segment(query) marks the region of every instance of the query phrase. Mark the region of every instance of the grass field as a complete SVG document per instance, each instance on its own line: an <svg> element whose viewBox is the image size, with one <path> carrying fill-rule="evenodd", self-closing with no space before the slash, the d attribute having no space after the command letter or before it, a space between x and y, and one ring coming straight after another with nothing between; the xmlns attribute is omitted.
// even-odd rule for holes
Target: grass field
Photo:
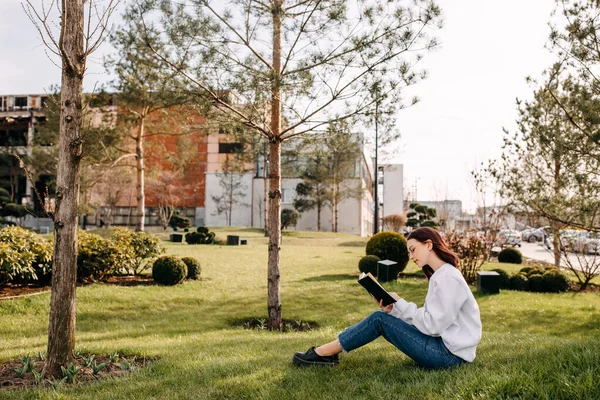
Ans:
<svg viewBox="0 0 600 400"><path fill-rule="evenodd" d="M428 371L421 369L382 338L341 358L340 366L332 369L298 369L291 364L293 353L335 338L337 332L359 321L378 307L356 281L358 260L363 255L366 239L351 235L324 233L292 233L284 235L281 258L281 293L284 319L317 322L320 327L312 331L280 333L244 329L232 325L233 321L255 317L266 318L267 270L267 240L259 230L216 229L219 238L234 233L248 239L248 246L186 245L165 242L169 254L195 257L202 261L202 279L173 287L146 286L126 287L98 284L77 288L77 348L94 353L118 352L159 358L150 367L135 372L126 379L99 381L92 385L45 389L0 391L0 399L453 399L500 399L507 398L544 399L600 399L600 296L596 293L543 294L507 291L491 296L476 295L483 320L483 336L475 363L452 370ZM15 300L0 301L0 362L46 349L49 293ZM384 286L421 306L427 290L427 282L419 278L406 278ZM407 272L417 271L410 263Z"/></svg>

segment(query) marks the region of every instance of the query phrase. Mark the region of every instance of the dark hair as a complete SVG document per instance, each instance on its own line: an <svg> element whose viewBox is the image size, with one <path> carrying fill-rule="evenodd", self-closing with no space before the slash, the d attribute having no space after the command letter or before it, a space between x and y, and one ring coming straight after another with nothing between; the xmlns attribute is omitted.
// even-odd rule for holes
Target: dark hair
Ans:
<svg viewBox="0 0 600 400"><path fill-rule="evenodd" d="M441 235L435 230L429 227L421 227L414 230L408 235L407 240L412 239L416 240L421 243L425 243L427 241L431 241L433 250L440 259L452 265L457 268L459 267L459 259L456 253L451 250ZM429 265L422 266L422 268L428 279L433 275L434 271Z"/></svg>

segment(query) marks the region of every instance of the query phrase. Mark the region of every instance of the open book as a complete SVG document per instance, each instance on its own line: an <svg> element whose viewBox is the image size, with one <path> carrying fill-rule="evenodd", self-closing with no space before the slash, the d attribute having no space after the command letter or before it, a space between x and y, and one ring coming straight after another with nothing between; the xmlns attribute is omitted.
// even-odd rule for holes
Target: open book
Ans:
<svg viewBox="0 0 600 400"><path fill-rule="evenodd" d="M370 273L360 273L358 281L377 301L383 300L382 304L384 307L397 301L382 287L374 276Z"/></svg>

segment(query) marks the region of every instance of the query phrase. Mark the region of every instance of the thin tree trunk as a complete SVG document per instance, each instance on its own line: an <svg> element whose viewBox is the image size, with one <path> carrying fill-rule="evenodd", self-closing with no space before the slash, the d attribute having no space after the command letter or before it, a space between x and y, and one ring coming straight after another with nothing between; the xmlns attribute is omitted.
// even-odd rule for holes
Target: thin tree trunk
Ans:
<svg viewBox="0 0 600 400"><path fill-rule="evenodd" d="M136 138L136 169L137 175L136 192L137 206L136 213L137 221L135 231L144 231L145 227L145 174L144 149L145 111L140 118L139 129Z"/></svg>
<svg viewBox="0 0 600 400"><path fill-rule="evenodd" d="M320 232L321 222L321 204L319 201L317 204L317 228L318 232Z"/></svg>
<svg viewBox="0 0 600 400"><path fill-rule="evenodd" d="M554 264L556 267L560 267L561 250L560 235L560 230L555 226L553 238L554 252ZM561 163L559 157L554 157L554 180L553 185L555 194L560 194L560 179Z"/></svg>
<svg viewBox="0 0 600 400"><path fill-rule="evenodd" d="M44 372L47 376L62 377L60 366L66 366L72 360L75 345L77 252L78 241L77 228L77 220L80 162L82 154L81 128L82 124L82 83L85 66L83 52L84 12L82 0L64 0L62 8L60 43L62 47L62 70L61 105L59 135L59 154L57 174L56 205L54 216L54 236L55 240L53 258L47 357L44 366Z"/></svg>
<svg viewBox="0 0 600 400"><path fill-rule="evenodd" d="M556 267L560 267L561 256L561 252L560 233L556 230L553 235L553 248L554 260L554 264Z"/></svg>
<svg viewBox="0 0 600 400"><path fill-rule="evenodd" d="M264 198L263 202L264 202L263 208L264 228L264 236L268 238L268 187L267 183L268 165L268 157L269 159L267 148L267 144L265 144L263 156L264 161L263 172L263 180Z"/></svg>
<svg viewBox="0 0 600 400"><path fill-rule="evenodd" d="M271 129L273 137L270 144L269 198L269 220L268 228L269 236L268 259L268 315L267 326L269 330L281 330L282 324L282 314L280 294L280 273L279 269L280 261L281 233L281 188L280 165L281 143L280 137L281 127L281 48L282 0L275 0L272 8L273 22L273 52L271 98Z"/></svg>
<svg viewBox="0 0 600 400"><path fill-rule="evenodd" d="M335 212L334 221L335 219L335 227L334 232L338 232L338 228L339 210L339 194L340 192L339 183L336 183L336 189L334 195L333 200L335 204L334 208Z"/></svg>
<svg viewBox="0 0 600 400"><path fill-rule="evenodd" d="M332 232L336 232L336 194L335 177L335 173L334 171L333 176L331 188L331 199L332 219Z"/></svg>
<svg viewBox="0 0 600 400"><path fill-rule="evenodd" d="M232 218L233 200L233 183L234 185L233 179L233 175L231 175L230 180L230 184L228 196L229 207L228 220L228 226L231 226L232 222Z"/></svg>

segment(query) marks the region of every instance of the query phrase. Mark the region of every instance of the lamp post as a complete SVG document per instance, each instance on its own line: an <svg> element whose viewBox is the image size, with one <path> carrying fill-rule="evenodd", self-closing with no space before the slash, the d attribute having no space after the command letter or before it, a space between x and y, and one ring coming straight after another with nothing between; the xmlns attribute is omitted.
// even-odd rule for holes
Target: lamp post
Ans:
<svg viewBox="0 0 600 400"><path fill-rule="evenodd" d="M375 105L376 106L375 113L375 141L374 182L374 186L373 190L374 194L374 213L373 230L373 234L377 234L379 231L378 221L379 222L378 216L379 212L378 201L378 112L379 100L377 97Z"/></svg>

